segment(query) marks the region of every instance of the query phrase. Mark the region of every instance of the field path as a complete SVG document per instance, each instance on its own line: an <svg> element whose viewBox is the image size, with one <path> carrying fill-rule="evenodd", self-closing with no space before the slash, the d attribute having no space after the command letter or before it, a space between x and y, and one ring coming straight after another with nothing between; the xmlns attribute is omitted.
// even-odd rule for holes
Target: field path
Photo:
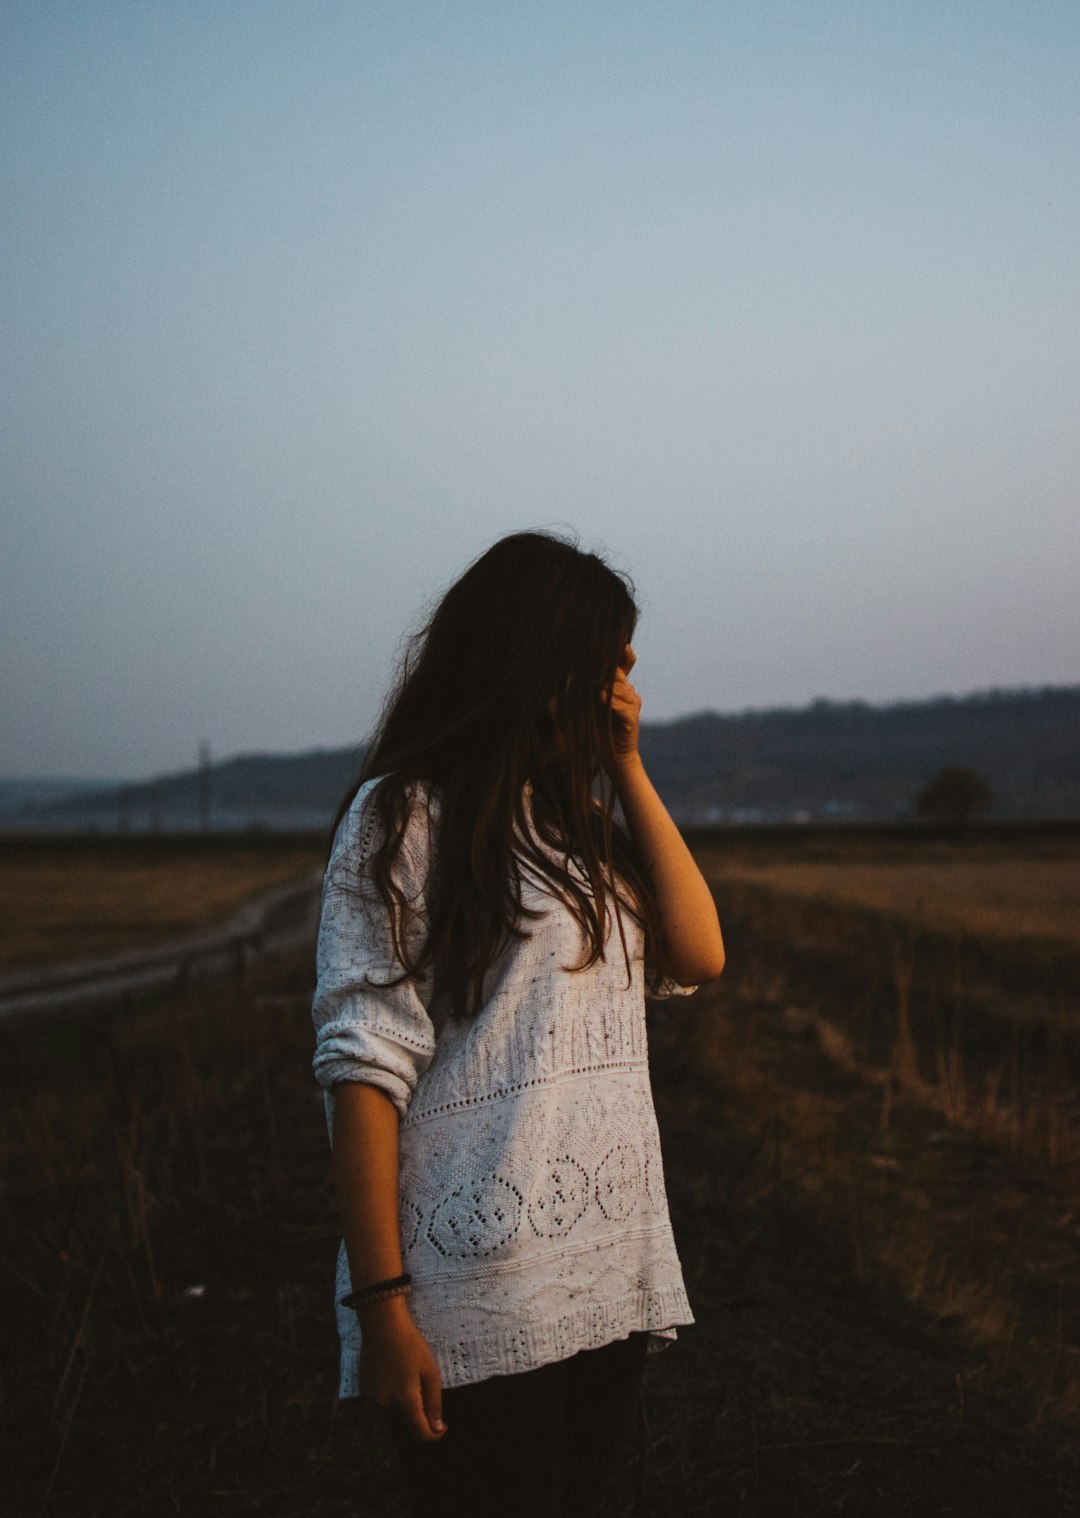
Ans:
<svg viewBox="0 0 1080 1518"><path fill-rule="evenodd" d="M92 1006L170 989L184 982L214 978L227 973L242 973L248 964L273 957L307 941L315 927L322 871L254 895L216 929L177 936L147 947L86 959L57 963L0 975L0 1017Z"/></svg>

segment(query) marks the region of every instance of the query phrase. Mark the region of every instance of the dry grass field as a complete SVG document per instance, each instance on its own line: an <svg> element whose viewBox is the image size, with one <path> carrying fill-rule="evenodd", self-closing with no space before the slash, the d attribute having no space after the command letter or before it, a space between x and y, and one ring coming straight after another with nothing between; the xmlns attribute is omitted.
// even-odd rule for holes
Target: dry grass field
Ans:
<svg viewBox="0 0 1080 1518"><path fill-rule="evenodd" d="M719 901L729 956L723 980L690 998L650 1007L650 1055L672 1216L696 1323L649 1366L639 1438L628 1450L603 1518L951 1514L996 1518L1080 1512L1080 1130L1076 1040L1080 950L1060 935L1005 935L904 912L912 871L951 905L949 857L872 856L864 842L803 839L695 842ZM224 988L191 987L139 1006L0 1023L0 1408L15 1481L8 1488L12 1518L256 1512L278 1518L389 1518L405 1510L392 1452L374 1408L336 1401L336 1342L330 1302L338 1236L321 1095L310 1074L312 954L304 950ZM1064 851L1010 843L995 855L997 906L1020 908L1041 859L1054 912ZM844 877L858 863L865 890L855 901L808 891L807 866Z"/></svg>
<svg viewBox="0 0 1080 1518"><path fill-rule="evenodd" d="M855 904L970 933L1005 938L1030 936L1055 937L1080 943L1080 875L1076 859L1028 860L1020 867L1010 859L986 860L940 857L917 861L861 861L745 863L730 866L730 876L836 904Z"/></svg>
<svg viewBox="0 0 1080 1518"><path fill-rule="evenodd" d="M1080 1165L1080 916L1071 907L1080 892L1080 836L994 837L993 832L959 843L846 839L771 842L754 857L742 848L705 843L699 853L738 944L733 977L743 994L774 1004L808 1025L834 1065L878 1085L885 1125L891 1096L899 1090L937 1112L942 1122L976 1139L1005 1144L1031 1161Z"/></svg>
<svg viewBox="0 0 1080 1518"><path fill-rule="evenodd" d="M223 922L254 894L306 875L324 861L311 839L277 840L272 848L240 840L221 840L215 848L196 838L159 841L149 838L94 840L5 840L0 851L0 918L5 928L0 944L0 973L146 946Z"/></svg>
<svg viewBox="0 0 1080 1518"><path fill-rule="evenodd" d="M818 843L742 845L730 835L721 843L706 844L699 850L703 868L720 880L752 883L815 900L870 909L902 917L917 925L1003 939L1033 937L1056 938L1080 945L1080 843L1075 839L1001 842L925 840L914 844L901 837L889 842L877 837L861 838L857 834L850 839L836 838Z"/></svg>

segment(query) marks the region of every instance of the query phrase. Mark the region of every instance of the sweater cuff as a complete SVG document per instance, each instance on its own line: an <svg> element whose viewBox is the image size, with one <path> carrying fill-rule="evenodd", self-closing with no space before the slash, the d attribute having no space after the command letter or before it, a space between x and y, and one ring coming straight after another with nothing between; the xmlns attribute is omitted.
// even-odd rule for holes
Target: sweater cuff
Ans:
<svg viewBox="0 0 1080 1518"><path fill-rule="evenodd" d="M346 1018L325 1025L319 1030L317 1047L312 1062L314 1074L320 1085L330 1093L337 1083L359 1081L378 1086L391 1098L401 1117L405 1115L421 1070L430 1062L430 1052L408 1049L393 1039Z"/></svg>

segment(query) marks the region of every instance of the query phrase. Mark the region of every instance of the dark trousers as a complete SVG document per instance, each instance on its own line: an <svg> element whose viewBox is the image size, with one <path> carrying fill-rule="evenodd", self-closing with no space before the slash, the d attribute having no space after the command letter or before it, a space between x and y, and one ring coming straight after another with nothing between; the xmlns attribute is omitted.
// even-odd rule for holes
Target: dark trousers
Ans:
<svg viewBox="0 0 1080 1518"><path fill-rule="evenodd" d="M586 1518L593 1514L635 1420L649 1334L637 1331L630 1336L534 1369L443 1390L442 1405L447 1431L437 1442L416 1442L395 1417L385 1414L398 1450L415 1518L550 1518Z"/></svg>

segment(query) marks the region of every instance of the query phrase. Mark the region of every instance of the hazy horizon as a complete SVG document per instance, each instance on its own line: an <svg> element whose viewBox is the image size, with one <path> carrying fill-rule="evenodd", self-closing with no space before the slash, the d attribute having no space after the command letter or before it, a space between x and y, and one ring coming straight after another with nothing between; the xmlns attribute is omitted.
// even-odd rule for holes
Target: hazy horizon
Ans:
<svg viewBox="0 0 1080 1518"><path fill-rule="evenodd" d="M888 702L869 702L857 696L841 702L828 697L816 697L805 703L786 706L751 706L734 710L723 710L713 707L699 708L669 717L644 719L648 723L667 726L705 716L736 717L772 715L779 712L792 713L809 710L817 703L868 707L874 710L942 701L962 702L997 696L1041 695L1049 692L1080 691L1079 682L1069 685L998 687L982 687L966 692L941 692L913 699L903 698ZM0 785L69 783L76 785L136 784L194 770L199 766L196 753L190 763L181 763L151 774L131 775L52 775L20 774L0 775ZM332 745L314 742L308 746L294 749L245 749L222 754L211 751L209 757L213 767L248 758L288 758L316 752L333 752L353 745L349 743ZM357 745L367 741L371 734L364 734L356 741Z"/></svg>
<svg viewBox="0 0 1080 1518"><path fill-rule="evenodd" d="M773 0L749 10L697 3L382 3L80 4L15 1L0 18L4 195L0 610L1 775L126 781L189 768L205 739L214 758L358 744L373 725L402 641L434 597L497 536L526 527L571 528L633 576L642 605L635 674L646 720L864 699L872 704L1077 682L1080 416L1076 252L1080 239L1080 9L1047 0L926 3Z"/></svg>

